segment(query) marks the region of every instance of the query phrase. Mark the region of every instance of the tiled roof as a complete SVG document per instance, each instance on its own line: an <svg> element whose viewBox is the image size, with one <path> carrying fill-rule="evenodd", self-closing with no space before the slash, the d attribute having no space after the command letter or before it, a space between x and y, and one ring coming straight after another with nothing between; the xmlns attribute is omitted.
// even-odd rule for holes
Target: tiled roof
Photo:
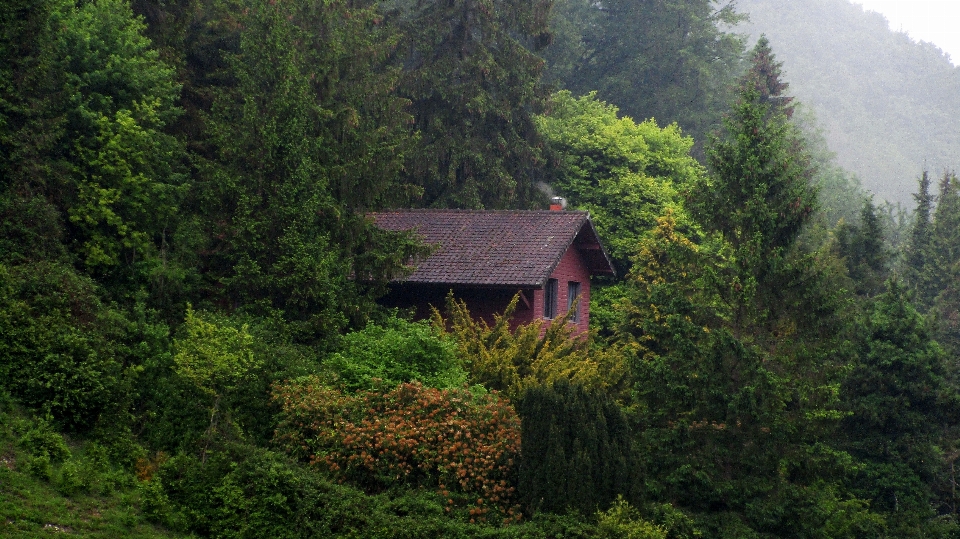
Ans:
<svg viewBox="0 0 960 539"><path fill-rule="evenodd" d="M613 274L613 267L601 247L587 212L569 211L496 211L474 210L396 210L369 214L378 226L389 231L414 230L423 237L425 243L438 245L436 251L426 259L415 264L416 270L404 281L452 285L542 287L570 246L576 244L594 273Z"/></svg>

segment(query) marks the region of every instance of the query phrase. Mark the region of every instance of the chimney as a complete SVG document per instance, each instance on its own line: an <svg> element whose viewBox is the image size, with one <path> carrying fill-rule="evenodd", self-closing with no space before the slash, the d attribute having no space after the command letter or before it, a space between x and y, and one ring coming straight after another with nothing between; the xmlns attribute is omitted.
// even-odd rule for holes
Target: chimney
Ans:
<svg viewBox="0 0 960 539"><path fill-rule="evenodd" d="M562 211L566 206L566 201L564 198L557 196L551 198L550 211Z"/></svg>

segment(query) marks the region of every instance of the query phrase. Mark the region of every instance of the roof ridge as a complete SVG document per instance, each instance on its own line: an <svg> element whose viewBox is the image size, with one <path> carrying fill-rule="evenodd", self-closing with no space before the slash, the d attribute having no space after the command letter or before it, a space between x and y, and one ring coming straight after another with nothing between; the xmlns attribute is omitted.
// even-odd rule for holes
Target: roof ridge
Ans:
<svg viewBox="0 0 960 539"><path fill-rule="evenodd" d="M416 230L425 243L438 244L438 249L424 260L417 261L415 270L405 280L412 282L455 283L475 285L495 285L540 287L549 276L586 226L596 236L588 211L529 210L481 210L411 208L368 213L379 227L389 230Z"/></svg>
<svg viewBox="0 0 960 539"><path fill-rule="evenodd" d="M371 214L397 212L434 212L438 213L442 212L459 213L537 213L563 215L566 214L575 214L580 215L590 213L585 210L560 210L538 209L531 210L517 209L502 209L494 210L482 209L428 208L396 208L392 209L385 209L367 212Z"/></svg>

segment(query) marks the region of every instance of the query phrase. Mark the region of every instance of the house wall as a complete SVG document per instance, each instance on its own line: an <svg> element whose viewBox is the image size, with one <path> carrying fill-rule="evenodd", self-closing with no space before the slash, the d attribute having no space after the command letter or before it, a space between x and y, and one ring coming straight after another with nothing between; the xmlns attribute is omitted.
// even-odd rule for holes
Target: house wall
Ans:
<svg viewBox="0 0 960 539"><path fill-rule="evenodd" d="M383 306L405 309L413 307L415 319L426 319L430 317L434 306L444 314L447 294L452 289L456 298L465 301L473 317L481 317L489 324L494 324L494 315L503 313L519 289L474 288L408 283L391 285L391 292L379 301ZM581 283L580 317L574 333L585 333L589 326L590 282L590 271L576 247L567 250L550 278L558 280L557 318L567 312L568 292L568 283L572 281ZM528 302L519 301L511 321L511 328L530 322L544 315L544 289L528 289L522 291Z"/></svg>
<svg viewBox="0 0 960 539"><path fill-rule="evenodd" d="M589 325L590 288L590 273L588 267L577 249L573 247L567 251L550 277L558 280L557 318L567 313L568 291L568 283L572 281L581 283L580 318L576 325L576 333L587 332ZM533 312L538 317L542 317L544 310L544 290L534 290Z"/></svg>
<svg viewBox="0 0 960 539"><path fill-rule="evenodd" d="M514 289L474 288L407 283L391 286L391 292L379 301L384 306L403 309L414 308L414 319L428 319L432 314L432 308L437 308L445 317L446 297L449 291L453 290L455 298L465 302L474 318L480 317L492 326L494 322L494 315L501 314L505 311L513 297L520 290ZM511 327L533 320L534 310L521 300L518 304L511 322ZM528 303L533 295L534 290L524 290Z"/></svg>

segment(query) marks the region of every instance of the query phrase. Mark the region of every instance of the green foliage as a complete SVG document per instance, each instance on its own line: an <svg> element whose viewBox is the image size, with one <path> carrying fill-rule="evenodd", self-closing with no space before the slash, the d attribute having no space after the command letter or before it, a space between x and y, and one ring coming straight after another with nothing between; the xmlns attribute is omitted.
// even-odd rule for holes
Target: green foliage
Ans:
<svg viewBox="0 0 960 539"><path fill-rule="evenodd" d="M76 175L71 204L66 210L79 242L79 254L88 267L114 266L123 260L129 264L141 258L154 256L164 229L169 227L176 213L176 185L182 181L173 168L174 152L180 151L176 142L160 130L177 114L172 104L178 93L171 68L165 66L142 33L144 25L132 15L128 2L120 0L99 0L84 4L64 14L62 21L51 21L65 27L66 31L60 34L59 53L67 58L65 86L71 97L67 115L67 144L71 144Z"/></svg>
<svg viewBox="0 0 960 539"><path fill-rule="evenodd" d="M109 410L122 407L129 384L136 371L122 363L128 351L123 345L128 322L121 314L101 302L98 287L90 279L77 274L71 268L49 263L39 263L9 268L0 265L0 332L4 337L0 342L0 373L7 388L25 405L42 410L67 429L89 429Z"/></svg>
<svg viewBox="0 0 960 539"><path fill-rule="evenodd" d="M555 44L546 50L548 65L547 79L580 96L596 89L600 98L615 105L628 116L638 119L656 118L662 125L676 123L698 140L703 140L718 122L720 114L729 100L731 82L741 71L740 61L744 48L742 37L732 32L732 26L744 18L735 9L734 3L703 0L677 2L612 0L601 5L585 0L559 0L551 24L557 31Z"/></svg>
<svg viewBox="0 0 960 539"><path fill-rule="evenodd" d="M535 188L543 158L540 139L533 118L543 108L544 92L538 81L544 64L535 52L548 43L547 22L553 0L449 1L410 0L385 3L389 17L405 36L399 59L405 67L399 94L410 100L415 127L420 138L405 165L404 182L421 187L421 196L414 202L420 206L499 209L537 205L545 197Z"/></svg>
<svg viewBox="0 0 960 539"><path fill-rule="evenodd" d="M385 202L404 154L406 114L401 110L402 101L388 94L398 81L396 71L382 68L392 40L380 23L382 18L372 6L337 0L320 4L304 1L272 3L243 0L214 6L207 14L209 28L218 38L197 56L222 67L216 78L200 78L203 98L197 161L197 182L188 204L196 214L201 239L196 248L204 292L214 303L268 317L278 310L290 326L299 328L298 341L316 344L328 343L351 322L362 325L374 308L373 300L388 279L402 274L405 262L421 248L410 235L383 232L363 217L362 212Z"/></svg>
<svg viewBox="0 0 960 539"><path fill-rule="evenodd" d="M439 537L459 539L545 539L559 537L574 539L588 539L595 536L595 526L573 515L542 515L524 523L504 526L468 522L466 518L450 518L444 510L444 500L435 493L414 490L368 495L352 487L336 484L313 470L293 464L277 453L245 446L235 446L225 452L212 455L204 466L192 457L175 457L161 467L159 478L172 508L170 526L202 536L285 538L290 537L322 537L352 539L433 539Z"/></svg>
<svg viewBox="0 0 960 539"><path fill-rule="evenodd" d="M609 506L619 496L626 495L633 498L640 479L632 450L632 434L626 416L609 396L597 390L587 391L562 379L551 384L529 387L516 405L521 421L522 441L519 480L520 497L527 513L532 514L540 511L559 512L573 509L586 515ZM626 509L618 502L611 511L620 511L601 518L600 530L609 536L619 525L629 529L630 524Z"/></svg>
<svg viewBox="0 0 960 539"><path fill-rule="evenodd" d="M785 97L769 90L780 91L786 87L783 83L767 80L760 84L760 79L766 77L776 78L778 70L770 71L770 66L779 67L765 42L760 42L754 50L754 66L743 80L739 98L729 116L724 119L724 134L713 140L709 152L711 179L697 194L698 212L707 225L723 234L725 239L740 253L741 264L754 267L759 278L775 260L783 257L795 241L816 207L816 190L810 185L811 169L800 138L794 127L787 121ZM763 94L756 86L763 86Z"/></svg>
<svg viewBox="0 0 960 539"><path fill-rule="evenodd" d="M934 491L946 482L946 463L941 452L945 429L955 423L956 396L945 383L945 358L941 349L932 339L924 321L907 299L905 291L897 282L891 281L886 292L879 296L869 312L865 330L866 336L861 361L845 381L843 394L851 414L843 423L848 450L865 464L856 481L857 490L878 510L898 514L900 525L907 526L933 516Z"/></svg>
<svg viewBox="0 0 960 539"><path fill-rule="evenodd" d="M204 393L216 399L222 398L226 394L237 389L242 384L251 380L254 371L260 367L262 361L253 355L253 338L245 324L238 329L218 322L211 317L196 313L188 305L183 329L184 337L174 341L176 352L174 358L177 374L192 383Z"/></svg>
<svg viewBox="0 0 960 539"><path fill-rule="evenodd" d="M924 171L918 181L918 192L913 195L917 205L913 214L908 243L905 248L904 272L905 278L909 285L917 291L921 306L931 299L933 293L929 284L933 237L933 196L930 190L930 181L928 173Z"/></svg>
<svg viewBox="0 0 960 539"><path fill-rule="evenodd" d="M712 183L697 193L699 216L708 232L684 232L669 213L640 241L624 307L626 318L616 337L629 356L634 383L632 407L637 417L637 450L643 468L645 495L649 501L671 501L694 516L699 528L717 537L791 536L800 529L816 535L852 513L869 520L869 512L858 499L837 486L852 465L850 456L824 443L835 431L840 418L839 383L853 354L848 300L840 285L837 261L827 253L804 253L796 241L816 202L808 178L803 150L778 105L764 103L752 79L745 79L740 100L727 122L727 137L716 141L711 153Z"/></svg>
<svg viewBox="0 0 960 539"><path fill-rule="evenodd" d="M862 207L859 225L843 223L836 230L837 243L839 254L844 260L849 274L854 284L854 290L858 295L870 297L879 294L883 289L891 254L886 248L881 218L878 208L868 198Z"/></svg>
<svg viewBox="0 0 960 539"><path fill-rule="evenodd" d="M566 90L552 95L548 114L538 117L538 126L555 154L552 186L577 209L589 210L604 244L620 270L626 272L630 266L629 260L641 235L655 225L655 219L670 209L682 220L685 215L682 200L703 178L705 171L690 154L694 139L683 136L676 123L661 129L653 119L638 124L628 117L618 117L618 108L598 100L595 92L576 99Z"/></svg>
<svg viewBox="0 0 960 539"><path fill-rule="evenodd" d="M666 539L668 534L666 530L645 520L640 516L639 511L619 496L610 509L605 512L598 513L598 539Z"/></svg>
<svg viewBox="0 0 960 539"><path fill-rule="evenodd" d="M473 319L466 304L450 295L447 302L450 331L471 381L504 393L513 401L518 400L525 390L531 387L567 380L591 390L605 390L615 392L622 388L626 368L619 355L613 351L591 351L589 341L580 336L573 335L573 327L567 323L572 310L548 325L541 319L511 329L510 318L520 297L516 295L502 315L496 315L492 328L484 319ZM447 321L435 310L434 325L439 328L447 328Z"/></svg>
<svg viewBox="0 0 960 539"><path fill-rule="evenodd" d="M18 444L33 457L45 456L53 463L60 463L70 458L71 453L62 436L53 430L51 426L47 421L40 420L19 439Z"/></svg>
<svg viewBox="0 0 960 539"><path fill-rule="evenodd" d="M365 329L346 334L340 342L339 350L328 358L324 364L335 372L336 385L350 391L371 389L375 386L394 387L401 383L418 381L429 387L444 388L461 387L466 381L466 374L460 365L453 340L426 322L411 322L397 318L389 318L382 325L370 323Z"/></svg>
<svg viewBox="0 0 960 539"><path fill-rule="evenodd" d="M102 446L73 435L68 439L58 433L48 420L31 415L17 405L0 411L0 533L3 537L30 538L56 533L68 533L80 536L154 538L171 536L168 532L151 527L141 518L134 477L126 469L114 467L108 460L107 450Z"/></svg>

